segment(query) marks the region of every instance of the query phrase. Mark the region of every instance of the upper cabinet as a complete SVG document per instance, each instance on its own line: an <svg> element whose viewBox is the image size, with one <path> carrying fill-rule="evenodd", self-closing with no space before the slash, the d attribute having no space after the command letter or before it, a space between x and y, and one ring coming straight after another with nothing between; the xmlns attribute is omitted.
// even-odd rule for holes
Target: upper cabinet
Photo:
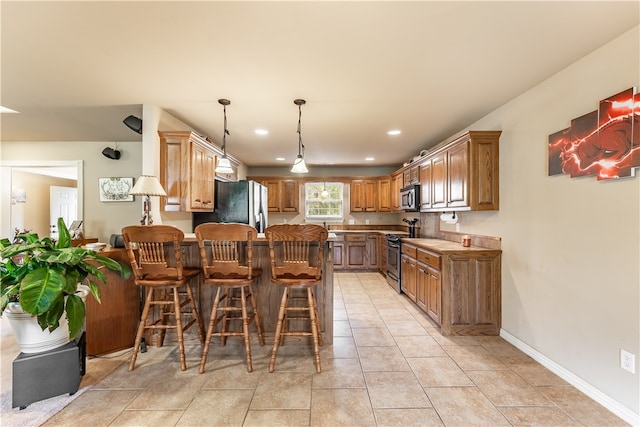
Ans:
<svg viewBox="0 0 640 427"><path fill-rule="evenodd" d="M378 198L377 211L380 212L392 212L392 184L390 176L384 176L377 179Z"/></svg>
<svg viewBox="0 0 640 427"><path fill-rule="evenodd" d="M193 132L187 131L176 131L174 132L158 132L160 137L160 181L167 194L163 199L161 209L165 211L202 212L213 212L216 153L212 145L203 138Z"/></svg>
<svg viewBox="0 0 640 427"><path fill-rule="evenodd" d="M502 131L469 131L450 143L435 151L420 164L421 204L421 211L439 211L445 209L478 211L499 209L499 138Z"/></svg>
<svg viewBox="0 0 640 427"><path fill-rule="evenodd" d="M375 212L377 209L377 181L374 179L358 179L356 180L352 180L350 186L350 212Z"/></svg>
<svg viewBox="0 0 640 427"><path fill-rule="evenodd" d="M391 193L392 209L393 212L402 212L401 206L400 191L404 185L403 178L403 173L399 172L395 172L391 177L391 187L392 195Z"/></svg>
<svg viewBox="0 0 640 427"><path fill-rule="evenodd" d="M299 201L300 197L299 190L299 182L295 179L272 177L267 178L251 177L249 179L254 179L267 187L268 199L268 212L291 213L299 213Z"/></svg>

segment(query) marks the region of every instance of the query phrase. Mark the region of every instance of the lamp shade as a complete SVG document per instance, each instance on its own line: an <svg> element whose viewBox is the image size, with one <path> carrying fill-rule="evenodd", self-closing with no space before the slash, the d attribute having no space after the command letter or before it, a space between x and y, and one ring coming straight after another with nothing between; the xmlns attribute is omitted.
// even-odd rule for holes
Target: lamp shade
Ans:
<svg viewBox="0 0 640 427"><path fill-rule="evenodd" d="M308 169L305 163L305 161L301 154L299 155L294 162L291 172L296 173L308 173Z"/></svg>
<svg viewBox="0 0 640 427"><path fill-rule="evenodd" d="M133 195L160 196L166 196L167 194L158 180L155 176L145 175L140 176L135 184L128 194Z"/></svg>
<svg viewBox="0 0 640 427"><path fill-rule="evenodd" d="M231 174L234 172L231 165L229 159L225 156L219 158L218 161L215 171L217 173L227 174Z"/></svg>

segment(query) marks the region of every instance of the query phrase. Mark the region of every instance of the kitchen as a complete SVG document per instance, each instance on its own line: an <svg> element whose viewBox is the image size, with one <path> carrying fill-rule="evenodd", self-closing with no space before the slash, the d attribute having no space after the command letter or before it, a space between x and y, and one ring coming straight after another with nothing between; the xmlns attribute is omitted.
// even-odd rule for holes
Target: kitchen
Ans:
<svg viewBox="0 0 640 427"><path fill-rule="evenodd" d="M430 143L436 143L460 135L466 130L502 130L500 141L500 209L496 211L457 213L457 223L450 224L440 218L441 212L410 214L406 218L419 217L420 235L429 235L432 231L502 238L502 329L532 354L548 359L557 370L577 376L577 383L619 413L638 414L638 377L619 368L619 349L627 349L638 355L638 318L637 239L625 240L622 236L638 236L638 178L631 177L610 182L597 182L591 178L549 177L546 171L546 144L548 135L569 125L570 120L597 108L598 100L638 84L636 28L598 48L585 51L584 56L515 98L498 103L494 109L451 129ZM159 152L157 130L186 130L178 118L154 104L145 104L138 113L145 123L159 123L145 129L141 141L118 141L124 156L116 162L99 155L105 146L113 142L59 143L54 150L45 142L31 141L27 152L23 143L2 139L2 161L23 161L36 158L55 160L83 159L86 231L104 240L123 226L140 220L141 202L109 204L98 202L97 178L117 175L137 178L141 173L158 171ZM346 167L311 164L309 178L342 177L376 177L389 175L424 147L419 147L391 167ZM355 226L405 226L403 213L348 213L344 226L352 219ZM240 165L239 176L291 178L290 167L254 168ZM189 231L192 226L190 214L159 211L159 199L152 202L155 217ZM305 110L303 129L308 156L314 149L312 126L307 129L305 119L312 120L311 110ZM270 213L270 221L301 222L300 213ZM295 152L295 121L293 116L288 138ZM238 126L233 125L228 150L232 153ZM293 109L292 95L284 101ZM310 108L315 99L306 95ZM218 110L211 108L211 115L218 115Z"/></svg>

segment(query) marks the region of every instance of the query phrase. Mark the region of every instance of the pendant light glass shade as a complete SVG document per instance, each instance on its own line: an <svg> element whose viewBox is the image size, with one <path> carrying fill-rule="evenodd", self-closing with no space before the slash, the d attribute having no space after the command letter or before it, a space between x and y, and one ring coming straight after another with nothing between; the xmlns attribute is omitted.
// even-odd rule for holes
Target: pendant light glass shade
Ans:
<svg viewBox="0 0 640 427"><path fill-rule="evenodd" d="M222 147L223 155L218 160L215 170L216 173L227 174L231 174L234 172L231 165L226 153L226 135L230 135L230 134L227 128L226 105L230 105L230 101L226 99L219 99L218 102L223 105L224 117L224 121L223 140Z"/></svg>
<svg viewBox="0 0 640 427"><path fill-rule="evenodd" d="M291 172L296 173L308 173L308 169L305 163L305 162L304 158L300 155L298 155L298 156L294 162Z"/></svg>
<svg viewBox="0 0 640 427"><path fill-rule="evenodd" d="M303 99L295 99L294 104L298 106L299 111L299 115L297 131L299 138L299 152L297 157L294 162L293 166L291 170L292 173L309 173L304 159L304 145L302 144L301 131L301 106L307 102Z"/></svg>

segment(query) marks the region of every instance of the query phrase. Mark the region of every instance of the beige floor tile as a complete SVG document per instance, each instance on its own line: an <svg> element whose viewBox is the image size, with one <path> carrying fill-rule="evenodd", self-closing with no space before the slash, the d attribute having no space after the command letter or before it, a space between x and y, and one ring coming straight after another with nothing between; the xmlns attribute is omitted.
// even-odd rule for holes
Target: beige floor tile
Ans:
<svg viewBox="0 0 640 427"><path fill-rule="evenodd" d="M334 338L339 337L352 336L351 326L350 325L348 320L334 320L333 324L334 330Z"/></svg>
<svg viewBox="0 0 640 427"><path fill-rule="evenodd" d="M181 410L173 411L153 410L155 411L141 410L125 410L118 415L109 425L109 427L123 427L127 426L134 427L146 425L167 426L175 426L185 412Z"/></svg>
<svg viewBox="0 0 640 427"><path fill-rule="evenodd" d="M447 356L447 354L443 349L431 336L425 335L421 335L417 336L400 336L394 337L397 345L405 357L409 358L414 357L424 357L443 356Z"/></svg>
<svg viewBox="0 0 640 427"><path fill-rule="evenodd" d="M354 329L353 334L355 342L358 347L365 346L396 346L394 338L385 327L370 327L368 328Z"/></svg>
<svg viewBox="0 0 640 427"><path fill-rule="evenodd" d="M484 348L480 346L455 346L443 345L443 348L456 363L464 370L495 370L508 369L507 365L491 354Z"/></svg>
<svg viewBox="0 0 640 427"><path fill-rule="evenodd" d="M377 328L385 328L386 330L386 325L381 317L377 315L375 316L371 316L360 314L356 314L358 315L348 317L352 330L360 329Z"/></svg>
<svg viewBox="0 0 640 427"><path fill-rule="evenodd" d="M371 402L373 408L428 408L432 406L418 380L412 372L365 372L365 379Z"/></svg>
<svg viewBox="0 0 640 427"><path fill-rule="evenodd" d="M422 335L427 336L428 334L426 330L416 320L410 319L408 320L390 320L385 322L388 329L392 336L396 337L401 336L418 336Z"/></svg>
<svg viewBox="0 0 640 427"><path fill-rule="evenodd" d="M560 409L554 406L543 407L539 406L537 407L500 407L499 409L508 420L515 426L537 426L544 427L573 426L581 425L570 417Z"/></svg>
<svg viewBox="0 0 640 427"><path fill-rule="evenodd" d="M438 387L461 386L473 386L474 384L466 374L459 367L453 360L448 357L430 357L426 358L408 358L407 361L423 387Z"/></svg>
<svg viewBox="0 0 640 427"><path fill-rule="evenodd" d="M67 406L44 423L43 426L106 426L119 415L136 396L141 391L135 390L88 390Z"/></svg>
<svg viewBox="0 0 640 427"><path fill-rule="evenodd" d="M171 377L171 372L167 373L161 370L158 374L159 378L164 378L164 381L156 382L139 392L135 399L128 405L127 409L166 410L183 410L187 408L195 396L199 393L202 386L205 381L205 377L196 373L197 376L186 377L178 379Z"/></svg>
<svg viewBox="0 0 640 427"><path fill-rule="evenodd" d="M574 419L580 423L587 426L624 426L628 424L572 386L545 386L537 388L541 393L561 409Z"/></svg>
<svg viewBox="0 0 640 427"><path fill-rule="evenodd" d="M477 387L438 387L436 388L427 388L426 392L434 407L446 426L509 426L510 424L507 420L489 400L484 395Z"/></svg>
<svg viewBox="0 0 640 427"><path fill-rule="evenodd" d="M397 347L373 347L365 346L363 347L358 347L359 356L363 371L410 371L410 367L400 351Z"/></svg>
<svg viewBox="0 0 640 427"><path fill-rule="evenodd" d="M312 384L312 388L365 388L364 377L359 359L329 359L322 362L322 373L313 376Z"/></svg>
<svg viewBox="0 0 640 427"><path fill-rule="evenodd" d="M443 424L439 416L433 408L407 409L386 409L374 408L374 413L376 420L376 425L382 427L401 427L414 426L419 427L442 426Z"/></svg>
<svg viewBox="0 0 640 427"><path fill-rule="evenodd" d="M310 410L250 410L247 414L243 427L263 427L267 426L290 427L300 427L309 426L310 418Z"/></svg>
<svg viewBox="0 0 640 427"><path fill-rule="evenodd" d="M432 336L440 345L445 346L458 346L456 345L464 346L468 346L479 345L476 337L470 336L442 336L439 330L435 330L432 334Z"/></svg>
<svg viewBox="0 0 640 427"><path fill-rule="evenodd" d="M201 375L205 378L201 389L227 389L231 388L236 389L247 388L253 390L257 386L260 376L268 370L268 362L261 364L257 364L254 360L253 365L254 370L250 373L245 369L245 361L230 360L207 362L206 371Z"/></svg>
<svg viewBox="0 0 640 427"><path fill-rule="evenodd" d="M516 373L533 386L566 386L568 383L543 366L539 364L529 357L514 356L516 357L504 357L500 359Z"/></svg>
<svg viewBox="0 0 640 427"><path fill-rule="evenodd" d="M472 380L492 402L495 406L550 406L553 404L536 389L512 371L466 371L466 373Z"/></svg>
<svg viewBox="0 0 640 427"><path fill-rule="evenodd" d="M313 389L312 394L313 405L311 408L311 426L325 426L334 427L347 426L351 427L360 426L375 426L375 421L373 412L366 389Z"/></svg>
<svg viewBox="0 0 640 427"><path fill-rule="evenodd" d="M332 345L327 344L323 345L320 350L321 360L328 358L357 358L358 356L356 346L353 337L336 337L334 336Z"/></svg>
<svg viewBox="0 0 640 427"><path fill-rule="evenodd" d="M251 410L274 409L311 409L311 393L312 379L313 375L322 375L320 374L297 372L279 372L278 371L261 376L254 395L250 408Z"/></svg>
<svg viewBox="0 0 640 427"><path fill-rule="evenodd" d="M249 408L253 394L253 390L236 390L229 389L225 390L202 390L193 400L178 423L177 426L242 426L246 414Z"/></svg>

